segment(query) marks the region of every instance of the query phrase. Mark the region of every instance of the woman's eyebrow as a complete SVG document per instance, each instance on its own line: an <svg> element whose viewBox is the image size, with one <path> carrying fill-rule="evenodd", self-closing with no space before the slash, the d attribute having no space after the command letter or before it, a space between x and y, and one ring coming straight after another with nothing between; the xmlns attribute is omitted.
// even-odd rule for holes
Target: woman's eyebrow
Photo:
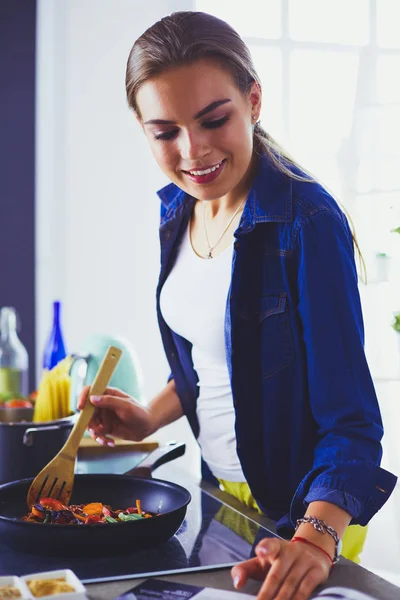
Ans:
<svg viewBox="0 0 400 600"><path fill-rule="evenodd" d="M194 115L193 119L198 119L210 112L216 108L226 103L231 102L231 99L227 98L225 99L217 100L211 103ZM145 122L144 121L144 125L151 124L162 125L166 124L171 125L176 124L176 122L169 120L156 119L152 119Z"/></svg>

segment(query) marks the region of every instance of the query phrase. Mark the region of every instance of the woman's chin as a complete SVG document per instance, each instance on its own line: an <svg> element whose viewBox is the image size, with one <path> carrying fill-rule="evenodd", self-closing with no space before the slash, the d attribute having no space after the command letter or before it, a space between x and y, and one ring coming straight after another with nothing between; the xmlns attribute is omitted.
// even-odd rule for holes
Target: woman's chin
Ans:
<svg viewBox="0 0 400 600"><path fill-rule="evenodd" d="M187 182L184 189L192 196L199 200L204 201L210 201L222 198L228 194L233 190L235 186L228 184L224 182L218 182L207 184L196 184L192 182Z"/></svg>

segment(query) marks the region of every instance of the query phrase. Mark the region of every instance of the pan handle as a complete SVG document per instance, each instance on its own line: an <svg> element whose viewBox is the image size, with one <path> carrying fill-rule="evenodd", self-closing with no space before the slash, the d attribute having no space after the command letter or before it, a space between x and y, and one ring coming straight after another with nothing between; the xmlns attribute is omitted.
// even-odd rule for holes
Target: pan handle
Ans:
<svg viewBox="0 0 400 600"><path fill-rule="evenodd" d="M125 475L142 476L146 476L150 477L153 470L164 464L184 455L186 447L186 443L171 441L166 444L158 447L149 454L134 468L126 472Z"/></svg>

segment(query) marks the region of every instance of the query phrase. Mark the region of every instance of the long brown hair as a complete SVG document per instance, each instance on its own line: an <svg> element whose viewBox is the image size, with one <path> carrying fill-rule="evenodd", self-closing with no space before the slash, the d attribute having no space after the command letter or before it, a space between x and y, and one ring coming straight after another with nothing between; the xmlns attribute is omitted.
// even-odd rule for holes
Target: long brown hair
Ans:
<svg viewBox="0 0 400 600"><path fill-rule="evenodd" d="M211 58L219 62L232 76L239 90L247 96L254 81L261 87L261 82L255 69L249 49L236 31L227 22L204 12L180 11L165 17L148 28L135 42L128 57L126 73L126 89L128 104L140 119L141 115L136 100L138 90L145 81L169 69L189 64L200 59ZM315 181L314 177L298 164L261 126L258 122L254 128L254 147L256 152L265 152L278 170L292 178L303 181ZM365 265L353 229L353 239L357 252L361 268L365 273ZM346 212L351 225L351 219Z"/></svg>

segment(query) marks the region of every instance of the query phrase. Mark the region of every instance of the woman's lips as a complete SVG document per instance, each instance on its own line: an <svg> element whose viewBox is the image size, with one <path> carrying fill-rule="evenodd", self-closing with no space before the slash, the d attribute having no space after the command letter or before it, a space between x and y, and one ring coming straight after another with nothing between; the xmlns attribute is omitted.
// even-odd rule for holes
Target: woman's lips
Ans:
<svg viewBox="0 0 400 600"><path fill-rule="evenodd" d="M226 159L225 159L218 163L212 167L204 169L198 169L191 171L183 171L187 177L197 184L207 184L215 181L220 174L223 170L225 165Z"/></svg>

